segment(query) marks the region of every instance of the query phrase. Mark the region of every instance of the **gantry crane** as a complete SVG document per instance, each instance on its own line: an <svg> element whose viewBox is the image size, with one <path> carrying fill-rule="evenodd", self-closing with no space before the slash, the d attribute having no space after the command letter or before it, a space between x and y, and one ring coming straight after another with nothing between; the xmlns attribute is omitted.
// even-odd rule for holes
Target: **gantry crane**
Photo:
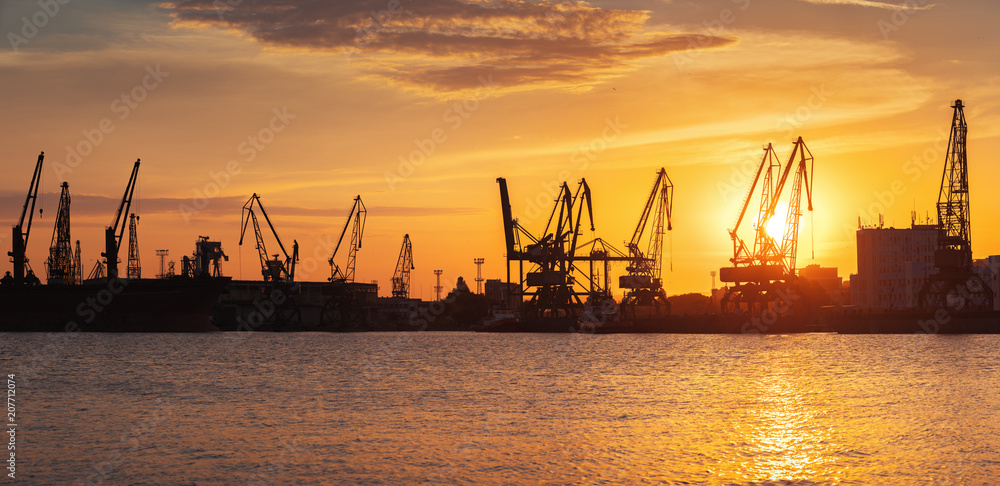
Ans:
<svg viewBox="0 0 1000 486"><path fill-rule="evenodd" d="M401 249L392 279L392 296L396 298L408 299L410 291L410 271L414 269L411 242L408 233L404 237Z"/></svg>
<svg viewBox="0 0 1000 486"><path fill-rule="evenodd" d="M132 199L137 180L140 163L140 159L136 159L130 177L114 220L112 226L107 227L105 231L105 250L101 255L105 258L106 274L109 279L118 279L118 257L120 245L124 234L125 223L122 214L129 214Z"/></svg>
<svg viewBox="0 0 1000 486"><path fill-rule="evenodd" d="M619 287L628 291L622 301L622 314L626 317L659 317L669 314L670 306L663 288L661 275L663 250L663 238L666 231L672 230L671 218L674 187L665 169L661 168L658 172L651 192L644 207L631 240L626 243L630 260L627 270L629 274L619 277Z"/></svg>
<svg viewBox="0 0 1000 486"><path fill-rule="evenodd" d="M735 225L729 232L734 248L733 266L720 269L720 281L735 284L729 288L721 303L723 313L733 314L745 312L758 315L779 300L787 300L785 296L799 292L794 284L796 263L802 188L805 187L809 211L813 210L811 197L812 187L813 157L802 138L798 136L788 161L782 169L771 144L764 148L763 158L745 198ZM754 243L752 252L737 232L759 181L761 182L760 203L758 215L754 227ZM768 224L775 215L780 199L794 165L795 170L780 242L767 231Z"/></svg>
<svg viewBox="0 0 1000 486"><path fill-rule="evenodd" d="M292 255L288 254L257 194L255 192L243 206L241 226L242 227L239 245L242 245L247 227L252 221L256 242L256 247L259 255L262 275L265 282L277 283L282 282L294 282L295 266L299 258L297 241L293 240ZM253 208L255 203L271 231L282 253L273 254L273 258L268 257L272 255L268 253L256 213ZM285 256L283 261L280 257Z"/></svg>
<svg viewBox="0 0 1000 486"><path fill-rule="evenodd" d="M13 268L13 285L22 285L26 283L26 268L28 261L25 254L35 207L41 176L41 172L44 155L42 151L38 157L26 198L18 223L12 229L13 242L12 249L8 254L12 258ZM31 279L33 284L35 279Z"/></svg>
<svg viewBox="0 0 1000 486"><path fill-rule="evenodd" d="M364 228L366 217L366 209L359 194L354 200L354 202L337 244L328 262L331 268L331 274L330 281L350 282L354 282L355 276L356 254L361 247ZM334 262L348 228L352 228L352 234L345 272Z"/></svg>
<svg viewBox="0 0 1000 486"><path fill-rule="evenodd" d="M61 186L61 192L51 244L49 257L46 262L47 270L47 280L49 284L71 284L75 283L75 273L70 232L70 196L68 182L63 182Z"/></svg>
<svg viewBox="0 0 1000 486"><path fill-rule="evenodd" d="M993 292L989 285L972 270L971 227L968 166L966 148L967 125L963 101L955 100L949 143L940 186L937 207L939 237L934 259L937 273L930 275L921 290L919 300L925 308L950 308L967 311L993 310Z"/></svg>

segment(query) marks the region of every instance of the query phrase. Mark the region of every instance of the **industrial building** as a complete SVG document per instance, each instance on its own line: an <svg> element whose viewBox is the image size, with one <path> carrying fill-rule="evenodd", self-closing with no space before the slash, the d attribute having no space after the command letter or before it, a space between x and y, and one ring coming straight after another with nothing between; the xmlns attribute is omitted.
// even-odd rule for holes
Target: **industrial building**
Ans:
<svg viewBox="0 0 1000 486"><path fill-rule="evenodd" d="M817 264L812 264L799 269L797 273L799 277L816 283L828 296L832 305L842 305L847 303L844 294L843 278L839 276L837 267L822 267Z"/></svg>
<svg viewBox="0 0 1000 486"><path fill-rule="evenodd" d="M912 224L910 228L861 227L857 232L857 251L858 273L850 276L851 303L857 307L883 309L911 309L919 306L919 294L929 275L935 271L934 255L937 248L939 231L935 225L924 225Z"/></svg>

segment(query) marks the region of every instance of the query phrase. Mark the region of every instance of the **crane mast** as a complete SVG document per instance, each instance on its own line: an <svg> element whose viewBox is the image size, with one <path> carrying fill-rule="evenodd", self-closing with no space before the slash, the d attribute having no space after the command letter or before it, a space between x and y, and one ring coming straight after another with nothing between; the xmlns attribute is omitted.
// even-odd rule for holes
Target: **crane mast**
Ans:
<svg viewBox="0 0 1000 486"><path fill-rule="evenodd" d="M667 231L672 230L671 218L674 187L665 169L660 168L631 240L626 243L630 260L627 268L628 274L619 278L619 287L628 291L622 301L623 314L627 317L647 317L662 316L669 312L669 303L663 290L661 277L663 248L664 226L665 221Z"/></svg>
<svg viewBox="0 0 1000 486"><path fill-rule="evenodd" d="M674 187L664 168L660 168L631 240L626 245L632 260L628 269L629 277L622 277L622 283L628 283L633 286L622 288L652 288L661 286L661 276L664 228L664 222L666 222L666 230L672 230L672 224L671 217ZM646 245L641 245L652 215L652 228L648 234Z"/></svg>
<svg viewBox="0 0 1000 486"><path fill-rule="evenodd" d="M396 298L408 299L410 291L410 271L414 269L411 241L407 233L404 238L392 280L392 296Z"/></svg>
<svg viewBox="0 0 1000 486"><path fill-rule="evenodd" d="M812 211L812 186L813 156L799 136L794 143L792 152L786 164L780 164L771 144L767 145L755 176L745 197L735 225L729 232L733 243L734 255L730 260L733 266L720 269L720 281L736 284L729 288L721 301L723 313L759 313L773 305L777 295L785 295L798 291L794 284L801 210L802 188L805 187L809 210ZM759 183L760 190L759 210L754 227L754 242L752 251L737 233ZM791 191L779 241L767 231L767 227L775 215L780 200L793 169L795 174L791 183Z"/></svg>
<svg viewBox="0 0 1000 486"><path fill-rule="evenodd" d="M293 250L291 255L286 251L257 194L255 192L243 206L239 245L241 246L248 226L252 222L261 268L263 280L271 283L286 282L294 282L295 265L299 258L297 241L293 240ZM279 254L270 255L267 250L265 242L256 213L252 207L256 205L272 233L281 251ZM283 254L284 260L279 259Z"/></svg>
<svg viewBox="0 0 1000 486"><path fill-rule="evenodd" d="M937 204L938 219L941 235L939 239L939 250L949 261L944 262L949 269L963 271L972 266L971 236L971 226L966 139L968 129L962 100L955 101L952 125L945 165L942 175Z"/></svg>
<svg viewBox="0 0 1000 486"><path fill-rule="evenodd" d="M106 274L109 279L113 279L118 278L118 257L120 246L124 233L125 224L122 215L129 214L129 212L137 180L140 163L140 158L134 164L127 186L112 225L106 228L105 233L105 250L102 254L106 261Z"/></svg>
<svg viewBox="0 0 1000 486"><path fill-rule="evenodd" d="M12 258L13 268L13 285L23 285L25 281L25 272L27 261L26 250L40 182L42 165L44 157L44 151L38 157L23 209L18 222L12 229L13 242L12 249L8 254Z"/></svg>
<svg viewBox="0 0 1000 486"><path fill-rule="evenodd" d="M765 219L767 205L770 201L772 174L777 163L777 157L770 142L764 149L764 153L754 178L744 197L742 206L733 228L728 231L733 243L734 257L730 260L735 267L754 265L758 263L759 249L765 244L767 236L765 232L761 234L762 227L761 222ZM755 235L754 246L752 250L739 235L739 229L744 218L755 190L759 181L761 185L761 199L760 208L754 225ZM760 181L763 174L764 180Z"/></svg>
<svg viewBox="0 0 1000 486"><path fill-rule="evenodd" d="M937 203L938 223L938 239L934 259L937 272L928 276L919 296L921 304L927 308L988 311L993 310L993 291L988 283L974 272L971 245L971 223L968 164L966 148L966 139L968 130L963 101L959 99L952 105L953 115L947 153L943 170Z"/></svg>
<svg viewBox="0 0 1000 486"><path fill-rule="evenodd" d="M367 212L359 194L354 200L354 202L337 244L329 260L328 261L331 267L331 276L330 281L350 282L354 282L355 278L356 254L361 247L366 216ZM352 228L351 240L345 270L343 270L335 263L335 259L348 228Z"/></svg>
<svg viewBox="0 0 1000 486"><path fill-rule="evenodd" d="M793 164L797 153L799 158L792 186L792 191L785 220L786 225L783 234L780 253L782 257L782 263L787 273L793 275L796 267L798 238L799 234L799 221L802 214L801 209L801 198L803 186L805 188L807 200L807 210L813 211L811 195L812 191L812 179L810 175L813 171L813 157L800 136L795 144L789 163L789 168Z"/></svg>
<svg viewBox="0 0 1000 486"><path fill-rule="evenodd" d="M75 271L73 267L73 257L70 233L70 196L68 182L63 182L61 186L61 193L50 248L50 254L46 264L48 271L47 279L49 284L60 283L71 284L75 282Z"/></svg>
<svg viewBox="0 0 1000 486"><path fill-rule="evenodd" d="M82 277L83 270L81 257L80 240L76 240L73 258L73 263L72 267L73 271L72 278L72 283L77 284L83 284L83 275Z"/></svg>
<svg viewBox="0 0 1000 486"><path fill-rule="evenodd" d="M127 277L131 279L137 279L141 278L141 269L138 246L137 225L139 217L131 212L129 226L129 245L127 267Z"/></svg>

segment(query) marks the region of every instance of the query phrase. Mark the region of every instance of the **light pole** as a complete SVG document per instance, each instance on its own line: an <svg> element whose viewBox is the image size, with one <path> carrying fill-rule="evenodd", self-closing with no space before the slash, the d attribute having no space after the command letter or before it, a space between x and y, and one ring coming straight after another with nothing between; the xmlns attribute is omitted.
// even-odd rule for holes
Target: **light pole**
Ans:
<svg viewBox="0 0 1000 486"><path fill-rule="evenodd" d="M713 314L715 313L714 301L715 279L717 272L713 269L710 273L712 279L712 283L710 295L710 313Z"/></svg>

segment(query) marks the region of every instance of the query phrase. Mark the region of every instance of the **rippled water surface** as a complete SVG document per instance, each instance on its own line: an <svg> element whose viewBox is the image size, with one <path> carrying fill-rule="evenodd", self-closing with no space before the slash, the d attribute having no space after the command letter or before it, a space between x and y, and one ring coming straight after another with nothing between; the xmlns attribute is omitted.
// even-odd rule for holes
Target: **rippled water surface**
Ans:
<svg viewBox="0 0 1000 486"><path fill-rule="evenodd" d="M0 334L0 372L17 374L17 477L30 484L519 484L1000 484L1000 336L848 336L817 334L788 336L558 335L443 333L281 334L196 335Z"/></svg>

